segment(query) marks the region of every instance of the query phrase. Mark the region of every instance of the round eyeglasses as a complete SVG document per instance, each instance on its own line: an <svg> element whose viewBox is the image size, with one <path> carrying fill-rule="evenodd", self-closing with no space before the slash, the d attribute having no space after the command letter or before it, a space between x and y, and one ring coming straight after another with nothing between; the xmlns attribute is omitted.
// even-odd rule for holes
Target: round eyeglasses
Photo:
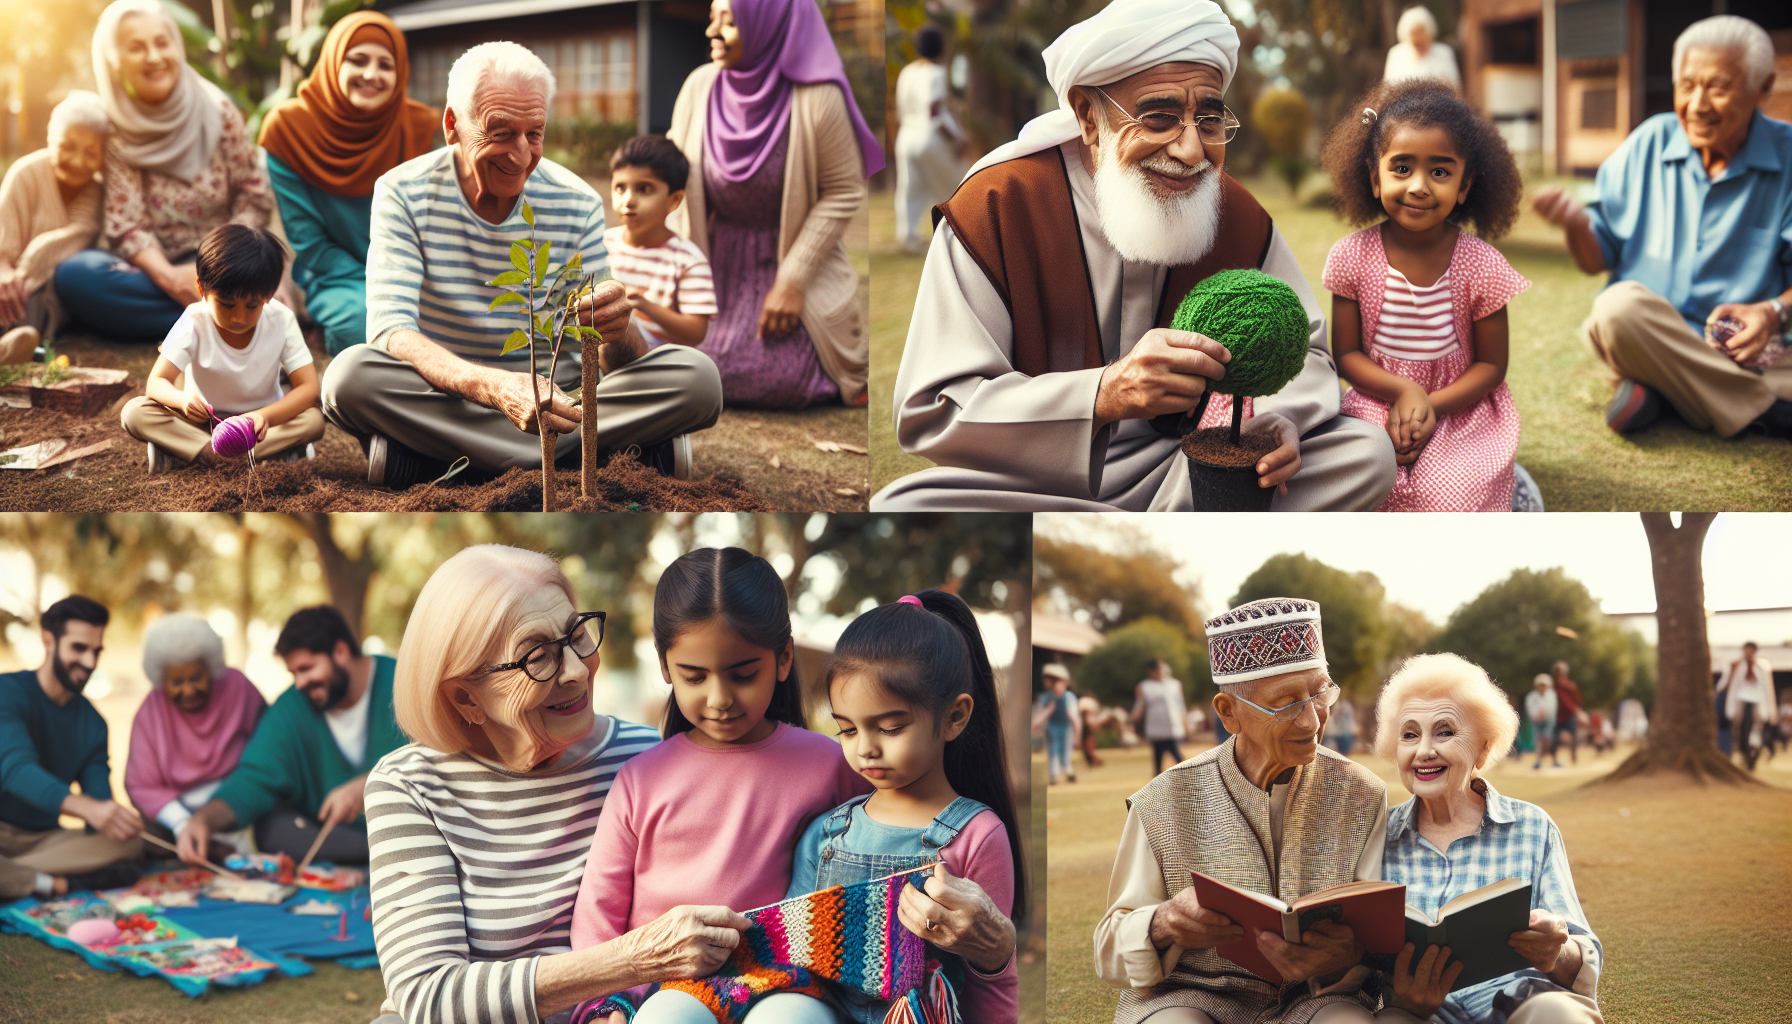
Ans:
<svg viewBox="0 0 1792 1024"><path fill-rule="evenodd" d="M1202 142L1221 145L1229 143L1236 135L1241 123L1230 110L1222 106L1223 114L1202 114L1185 123L1177 114L1161 110L1148 112L1139 117L1132 116L1101 88L1095 87L1096 91L1109 101L1128 124L1136 129L1141 139L1155 145L1167 145L1178 140L1188 127L1195 127Z"/></svg>
<svg viewBox="0 0 1792 1024"><path fill-rule="evenodd" d="M1341 694L1341 689L1334 684L1329 683L1319 693L1277 709L1265 708L1240 696L1232 695L1234 699L1251 707L1284 723L1296 720L1310 703L1317 711L1328 709L1335 704Z"/></svg>
<svg viewBox="0 0 1792 1024"><path fill-rule="evenodd" d="M489 673L520 669L531 679L538 682L550 682L558 676L563 660L563 650L569 646L577 658L584 659L595 653L602 641L607 613L602 611L580 613L575 616L567 633L559 638L542 642L530 647L517 661L487 667L482 671ZM588 625L595 622L595 636Z"/></svg>

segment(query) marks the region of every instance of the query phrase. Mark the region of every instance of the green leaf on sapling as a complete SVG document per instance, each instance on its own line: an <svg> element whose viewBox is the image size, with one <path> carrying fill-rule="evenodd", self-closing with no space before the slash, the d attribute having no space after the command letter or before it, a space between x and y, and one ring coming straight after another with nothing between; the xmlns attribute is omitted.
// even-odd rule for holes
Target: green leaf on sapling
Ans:
<svg viewBox="0 0 1792 1024"><path fill-rule="evenodd" d="M498 306L513 303L521 304L525 301L519 293L507 291L500 295L492 301L488 307L488 311L495 311Z"/></svg>
<svg viewBox="0 0 1792 1024"><path fill-rule="evenodd" d="M530 270L529 259L530 247L520 240L511 242L510 261L517 271L527 274Z"/></svg>
<svg viewBox="0 0 1792 1024"><path fill-rule="evenodd" d="M525 198L521 202L521 215L525 222L529 227L533 228L535 224L535 220L533 210Z"/></svg>
<svg viewBox="0 0 1792 1024"><path fill-rule="evenodd" d="M529 335L523 329L518 329L511 332L501 349L500 356L506 355L529 344Z"/></svg>
<svg viewBox="0 0 1792 1024"><path fill-rule="evenodd" d="M513 270L502 273L485 283L490 286L499 287L504 287L521 284L528 278L524 270Z"/></svg>
<svg viewBox="0 0 1792 1024"><path fill-rule="evenodd" d="M535 259L535 275L534 282L537 286L541 285L545 277L549 263L549 259L551 251L551 241L544 241L536 248Z"/></svg>

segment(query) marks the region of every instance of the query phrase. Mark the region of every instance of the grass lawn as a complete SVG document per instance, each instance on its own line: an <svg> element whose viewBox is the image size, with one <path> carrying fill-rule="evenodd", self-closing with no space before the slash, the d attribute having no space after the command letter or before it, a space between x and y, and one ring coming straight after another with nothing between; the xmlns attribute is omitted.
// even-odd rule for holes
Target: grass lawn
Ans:
<svg viewBox="0 0 1792 1024"><path fill-rule="evenodd" d="M1792 923L1781 911L1792 888L1792 758L1763 764L1758 775L1771 786L1706 788L1673 780L1642 779L1612 786L1592 783L1618 765L1627 750L1536 774L1514 759L1496 769L1491 780L1502 793L1539 804L1553 817L1563 833L1582 906L1603 946L1606 960L1598 994L1606 1019L1617 1024L1677 1024L1792 1021L1792 988L1783 969ZM1150 748L1100 751L1107 763L1099 769L1078 768L1080 782L1050 787L1047 799L1052 917L1049 924L1048 1016L1053 1021L1096 1022L1110 1020L1117 994L1093 974L1091 936L1106 907L1106 891L1128 796L1150 780ZM1390 804L1408 799L1389 762L1359 754L1356 759L1388 781Z"/></svg>
<svg viewBox="0 0 1792 1024"><path fill-rule="evenodd" d="M1534 476L1550 511L1643 510L1756 510L1792 507L1792 447L1783 441L1755 438L1725 440L1693 430L1672 415L1637 435L1622 438L1605 428L1602 415L1611 393L1605 370L1577 333L1604 278L1584 276L1574 267L1556 230L1527 211L1515 232L1497 244L1516 269L1534 283L1532 288L1512 301L1509 312L1512 335L1508 379L1523 422L1518 459ZM904 255L895 243L892 203L884 196L872 206L872 488L930 464L901 452L894 442L890 398L923 260ZM1349 230L1332 213L1316 185L1306 187L1307 200L1296 204L1283 184L1266 178L1249 182L1252 191L1274 218L1328 312L1331 298L1319 283L1326 253Z"/></svg>

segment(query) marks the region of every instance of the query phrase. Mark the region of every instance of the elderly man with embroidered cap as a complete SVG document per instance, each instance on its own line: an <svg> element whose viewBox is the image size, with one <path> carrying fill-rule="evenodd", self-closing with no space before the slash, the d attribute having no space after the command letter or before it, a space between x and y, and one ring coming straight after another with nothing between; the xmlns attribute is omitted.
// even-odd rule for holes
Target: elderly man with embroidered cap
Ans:
<svg viewBox="0 0 1792 1024"><path fill-rule="evenodd" d="M1247 430L1274 435L1281 444L1257 464L1260 485L1279 488L1272 507L1283 510L1368 510L1384 499L1395 477L1394 453L1384 431L1339 413L1340 390L1320 308L1289 247L1258 202L1223 171L1226 147L1239 125L1222 101L1237 62L1238 35L1222 9L1209 0L1115 0L1097 15L1068 29L1043 54L1061 107L1026 124L1018 139L983 158L949 201L936 208L936 223L893 396L900 446L940 465L895 481L872 499L874 510L1184 510L1193 506L1187 470L1175 438L1151 426L1153 417L1190 412L1230 358L1222 345L1199 334L1166 329L1177 304L1193 285L1223 269L1256 268L1288 282L1306 309L1310 343L1303 372L1277 394L1247 401ZM1203 424L1228 422L1231 402L1224 394L1210 403Z"/></svg>
<svg viewBox="0 0 1792 1024"><path fill-rule="evenodd" d="M1260 950L1291 983L1277 987L1220 956L1214 947L1238 940L1243 930L1221 914L1198 905L1190 874L1195 869L1227 883L1291 901L1319 889L1356 880L1380 880L1387 823L1386 787L1367 769L1319 745L1323 713L1340 695L1326 668L1317 602L1275 597L1243 605L1206 622L1214 682L1221 690L1212 703L1232 738L1160 775L1131 798L1109 889L1109 908L1095 931L1095 962L1101 978L1124 991L1116 1009L1115 1024L1227 1024L1254 1022L1335 1024L1370 1021L1377 998L1363 990L1362 948L1346 925L1317 921L1295 945L1267 932L1257 936Z"/></svg>

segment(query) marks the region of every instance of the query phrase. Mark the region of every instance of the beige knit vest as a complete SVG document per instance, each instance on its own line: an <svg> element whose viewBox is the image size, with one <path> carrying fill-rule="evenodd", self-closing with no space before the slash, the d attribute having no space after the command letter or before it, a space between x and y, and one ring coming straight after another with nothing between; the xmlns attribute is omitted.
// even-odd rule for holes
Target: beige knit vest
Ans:
<svg viewBox="0 0 1792 1024"><path fill-rule="evenodd" d="M1290 900L1329 886L1353 881L1356 866L1386 801L1385 785L1368 770L1321 747L1312 763L1294 769L1285 806L1280 864L1273 852L1269 794L1247 780L1237 766L1233 739L1160 775L1130 800L1163 873L1166 892L1171 898L1190 885L1193 869L1230 884ZM1360 1001L1373 1008L1365 995L1311 996L1305 982L1276 987L1207 949L1185 949L1174 969L1158 987L1122 993L1115 1015L1116 1024L1135 1024L1166 1007L1193 1007L1224 1023L1269 1021L1304 1024L1327 1003L1343 1000Z"/></svg>

